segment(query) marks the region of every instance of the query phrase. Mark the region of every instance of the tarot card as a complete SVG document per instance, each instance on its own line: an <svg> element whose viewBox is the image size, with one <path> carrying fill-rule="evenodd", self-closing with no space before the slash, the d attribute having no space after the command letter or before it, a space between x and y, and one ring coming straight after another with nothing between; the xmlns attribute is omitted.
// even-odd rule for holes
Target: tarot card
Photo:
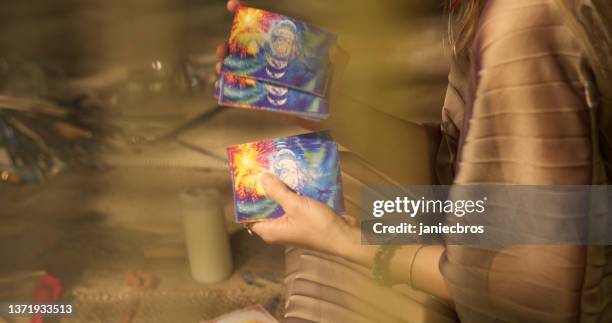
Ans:
<svg viewBox="0 0 612 323"><path fill-rule="evenodd" d="M235 311L224 315L210 321L200 322L203 323L277 323L279 322L262 307L258 305L244 309Z"/></svg>
<svg viewBox="0 0 612 323"><path fill-rule="evenodd" d="M336 36L313 26L286 16L248 7L241 6L236 10L228 42L229 52L224 60L222 70L228 72L291 88L325 97L327 84L331 73L331 65L329 59L329 51L336 40Z"/></svg>
<svg viewBox="0 0 612 323"><path fill-rule="evenodd" d="M337 145L331 138L329 132L325 131L282 138L273 139L237 145L228 147L228 156L234 194L235 218L237 223L253 222L278 217L284 214L283 209L274 201L266 197L265 193L259 184L259 179L263 173L271 173L277 176L292 190L298 194L318 200L326 204L339 213L345 212Z"/></svg>
<svg viewBox="0 0 612 323"><path fill-rule="evenodd" d="M309 94L292 89L260 81L253 78L238 76L227 72L222 74L220 81L218 101L219 105L264 110L278 112L300 116L311 119L321 120L328 117L328 111L327 100L321 97Z"/></svg>

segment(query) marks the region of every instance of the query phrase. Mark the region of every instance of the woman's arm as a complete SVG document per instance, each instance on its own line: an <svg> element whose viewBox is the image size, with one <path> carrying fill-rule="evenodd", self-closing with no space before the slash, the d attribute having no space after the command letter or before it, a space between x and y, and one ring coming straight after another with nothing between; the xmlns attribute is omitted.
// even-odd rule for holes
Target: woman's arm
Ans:
<svg viewBox="0 0 612 323"><path fill-rule="evenodd" d="M402 120L350 99L340 93L337 98L331 101L332 110L330 119L326 120L322 126L331 130L334 139L370 164L378 170L403 185L428 185L433 183L432 167L436 150L439 144L439 139L436 134L430 133L426 127Z"/></svg>
<svg viewBox="0 0 612 323"><path fill-rule="evenodd" d="M425 185L432 183L432 168L434 155L439 143L439 138L424 126L413 123L394 117L365 104L350 98L350 94L342 92L342 77L349 61L349 55L340 47L336 46L330 54L334 67L329 100L331 109L329 118L316 126L321 129L330 129L335 140L352 151L380 171L394 179L398 184Z"/></svg>
<svg viewBox="0 0 612 323"><path fill-rule="evenodd" d="M373 266L373 260L378 247L370 245L361 245L361 234L359 229L351 226L326 205L317 201L294 193L286 187L282 181L270 174L264 174L261 179L261 184L268 196L279 203L285 211L285 215L279 218L257 223L251 228L268 243L287 244L319 251L338 256L370 268ZM415 288L445 300L450 300L443 278L439 270L439 263L444 251L442 246L428 246L408 245L398 249L390 264L390 272L396 282L411 284Z"/></svg>
<svg viewBox="0 0 612 323"><path fill-rule="evenodd" d="M444 247L439 245L406 245L399 248L389 264L390 273L395 281L402 283L411 284L413 288L420 290L444 300L451 301L450 297L442 275L439 269L439 263L444 251ZM378 249L378 246L372 245L360 245L361 234L357 228L351 227L347 233L339 243L337 243L331 252L335 255L370 268L374 266L374 256Z"/></svg>

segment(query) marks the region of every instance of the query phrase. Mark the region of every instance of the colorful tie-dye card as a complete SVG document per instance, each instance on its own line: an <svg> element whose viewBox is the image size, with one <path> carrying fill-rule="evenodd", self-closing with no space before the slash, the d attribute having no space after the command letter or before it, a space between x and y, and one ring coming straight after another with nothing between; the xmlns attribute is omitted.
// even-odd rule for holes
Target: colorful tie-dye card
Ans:
<svg viewBox="0 0 612 323"><path fill-rule="evenodd" d="M328 108L326 99L318 96L312 95L292 89L264 82L251 78L239 76L229 73L223 73L220 78L218 101L219 105L263 110L286 113L311 119L319 120L329 117Z"/></svg>
<svg viewBox="0 0 612 323"><path fill-rule="evenodd" d="M234 193L234 201L236 222L242 223L259 221L278 217L284 214L283 209L274 201L266 197L265 193L259 184L260 175L267 172L277 176L292 190L298 194L310 197L326 204L339 213L344 213L344 205L337 145L331 138L329 132L325 131L282 138L273 139L231 146L227 148Z"/></svg>
<svg viewBox="0 0 612 323"><path fill-rule="evenodd" d="M332 46L336 41L336 36L311 25L286 16L248 7L240 6L236 11L232 26L228 43L229 47L229 52L223 63L222 71L232 73L237 75L251 77L259 80L325 97L327 85L331 72L329 53Z"/></svg>

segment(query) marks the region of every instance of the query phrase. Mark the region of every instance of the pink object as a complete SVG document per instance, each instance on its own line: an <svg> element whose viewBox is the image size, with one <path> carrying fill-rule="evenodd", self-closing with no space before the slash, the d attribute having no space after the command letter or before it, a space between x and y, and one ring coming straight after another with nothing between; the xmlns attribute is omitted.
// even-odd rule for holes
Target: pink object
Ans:
<svg viewBox="0 0 612 323"><path fill-rule="evenodd" d="M32 303L51 303L59 299L63 291L63 287L61 282L59 279L48 273L45 273L40 279L37 284L34 290L32 297ZM38 314L31 317L31 323L40 323L44 322L44 318L42 315Z"/></svg>

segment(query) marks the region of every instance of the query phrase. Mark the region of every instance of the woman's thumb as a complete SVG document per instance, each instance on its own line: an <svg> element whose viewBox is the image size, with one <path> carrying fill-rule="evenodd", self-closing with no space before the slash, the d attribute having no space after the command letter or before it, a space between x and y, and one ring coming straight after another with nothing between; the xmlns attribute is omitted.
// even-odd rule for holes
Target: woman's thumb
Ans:
<svg viewBox="0 0 612 323"><path fill-rule="evenodd" d="M297 194L293 193L279 178L269 173L265 173L260 176L259 182L261 186L265 192L267 196L281 205L285 211L292 208L291 206L296 204L295 198L298 197Z"/></svg>

